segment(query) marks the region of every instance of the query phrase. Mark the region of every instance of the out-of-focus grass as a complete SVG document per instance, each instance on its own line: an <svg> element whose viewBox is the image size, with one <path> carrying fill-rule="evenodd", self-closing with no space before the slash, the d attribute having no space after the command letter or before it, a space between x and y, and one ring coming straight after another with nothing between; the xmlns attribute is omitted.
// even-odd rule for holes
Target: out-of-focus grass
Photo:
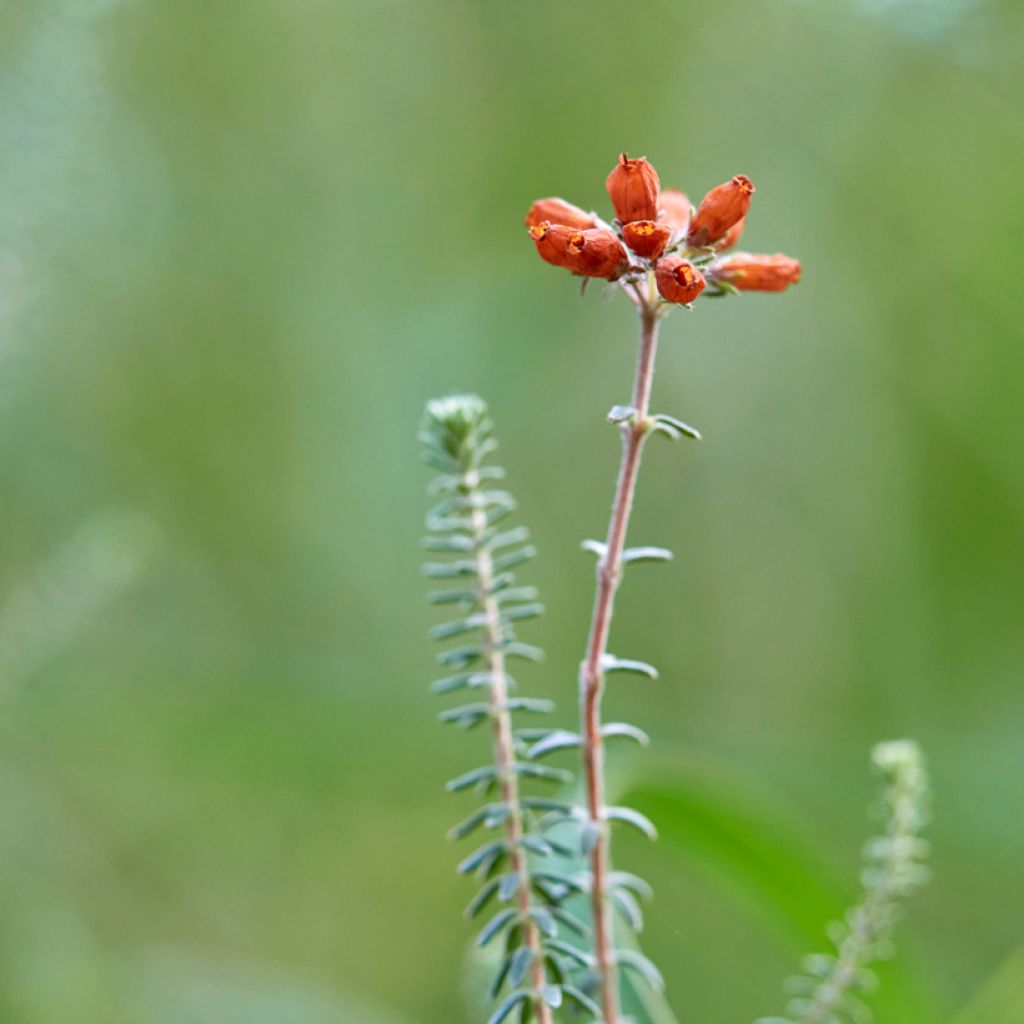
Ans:
<svg viewBox="0 0 1024 1024"><path fill-rule="evenodd" d="M853 878L869 786L863 764L874 739L913 733L928 751L936 782L935 883L914 902L903 940L906 967L939 1009L960 1006L1020 941L1024 633L1024 453L1019 425L1024 359L1019 310L1022 10L1014 1L748 4L380 2L254 0L244 5L137 0L43 0L0 7L0 607L18 610L0 665L27 651L14 678L1 680L0 1018L21 1023L244 1019L262 1005L273 1020L352 1019L351 1000L410 1021L462 1020L463 899L442 832L463 807L440 786L481 752L435 725L417 548L424 482L412 436L424 399L455 387L479 390L494 408L513 485L543 556L531 568L551 610L527 635L550 655L529 686L557 697L569 722L593 576L578 541L602 530L617 451L602 416L627 390L634 324L622 304L576 300L573 283L537 261L519 226L529 200L552 193L605 208L602 181L619 149L644 153L692 195L741 170L758 183L748 246L802 257L805 281L790 294L703 305L668 324L655 405L703 428L700 446L652 447L641 486L634 539L675 548L672 566L638 569L624 584L614 648L659 664L662 683L616 687L609 712L785 796L838 880ZM669 998L681 1019L722 1020L774 1006L793 957L750 905L717 891L682 859L621 844L659 883L645 943L668 975ZM30 607L27 595L64 593L68 564L80 599Z"/></svg>

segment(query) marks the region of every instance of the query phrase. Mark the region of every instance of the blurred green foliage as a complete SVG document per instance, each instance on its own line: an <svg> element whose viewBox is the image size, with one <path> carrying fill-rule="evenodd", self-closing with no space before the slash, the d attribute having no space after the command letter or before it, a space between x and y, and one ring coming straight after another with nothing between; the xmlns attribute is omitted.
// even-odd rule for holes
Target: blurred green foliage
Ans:
<svg viewBox="0 0 1024 1024"><path fill-rule="evenodd" d="M627 395L635 326L624 302L605 303L537 260L519 225L531 199L552 193L607 210L602 181L619 150L641 153L693 197L737 171L758 183L746 244L803 258L805 282L786 295L703 303L668 322L654 405L702 428L700 445L650 446L632 540L675 548L671 566L638 568L625 583L612 649L659 664L660 683L617 683L608 712L648 727L660 752L630 765L638 803L664 822L660 847L622 839L616 856L657 883L645 940L680 1020L745 1020L781 1005L779 982L853 892L872 741L912 733L928 751L936 786L935 883L913 902L884 1011L887 1024L948 1021L1022 941L1023 852L1024 343L1021 316L1024 7L1016 0L790 0L774 3L259 0L5 0L0 3L0 808L0 1018L13 1024L243 1021L379 1024L472 1020L463 1008L464 886L441 834L459 810L441 782L466 766L467 748L436 725L418 550L425 480L413 436L425 398L460 387L491 403L514 488L542 554L533 568L550 613L522 634L549 652L528 688L556 697L570 722L593 576L579 541L603 529L618 449L603 413ZM698 791L684 784L692 763L710 766ZM1017 991L1003 970L990 993Z"/></svg>

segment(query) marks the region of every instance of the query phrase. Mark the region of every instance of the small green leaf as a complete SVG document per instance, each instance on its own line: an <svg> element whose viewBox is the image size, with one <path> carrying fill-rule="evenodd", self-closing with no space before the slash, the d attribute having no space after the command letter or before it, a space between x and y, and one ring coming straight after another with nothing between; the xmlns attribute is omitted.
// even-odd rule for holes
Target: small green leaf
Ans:
<svg viewBox="0 0 1024 1024"><path fill-rule="evenodd" d="M609 885L613 888L617 888L631 891L645 900L653 899L653 891L650 885L643 879L632 873L620 871L612 871L608 877Z"/></svg>
<svg viewBox="0 0 1024 1024"><path fill-rule="evenodd" d="M533 962L534 956L534 950L527 946L523 946L516 950L511 956L508 974L508 983L514 988L518 988L524 980Z"/></svg>
<svg viewBox="0 0 1024 1024"><path fill-rule="evenodd" d="M522 711L532 713L546 714L550 713L554 710L555 706L553 701L543 698L520 698L516 697L507 701L505 708L509 711Z"/></svg>
<svg viewBox="0 0 1024 1024"><path fill-rule="evenodd" d="M509 907L500 911L493 917L479 934L476 940L476 946L482 948L492 941L500 932L513 923L517 916L517 911Z"/></svg>
<svg viewBox="0 0 1024 1024"><path fill-rule="evenodd" d="M505 842L499 840L488 843L479 848L467 857L458 865L457 870L459 874L470 874L482 867L491 865L506 854Z"/></svg>
<svg viewBox="0 0 1024 1024"><path fill-rule="evenodd" d="M446 783L446 789L451 792L458 792L479 785L488 788L494 783L496 776L496 769L491 765L485 765L470 771Z"/></svg>
<svg viewBox="0 0 1024 1024"><path fill-rule="evenodd" d="M663 562L672 560L673 554L669 549L652 546L626 548L622 554L622 562L629 563L647 561Z"/></svg>
<svg viewBox="0 0 1024 1024"><path fill-rule="evenodd" d="M593 966L594 962L593 956L581 950L562 940L552 938L545 941L546 948L553 950L571 960L581 967L588 968Z"/></svg>
<svg viewBox="0 0 1024 1024"><path fill-rule="evenodd" d="M623 737L632 739L642 746L648 746L651 740L645 731L628 723L616 723L606 723L600 731L603 738Z"/></svg>
<svg viewBox="0 0 1024 1024"><path fill-rule="evenodd" d="M571 781L572 777L570 772L560 769L556 769L546 766L530 763L518 762L513 766L516 773L525 777L565 783Z"/></svg>
<svg viewBox="0 0 1024 1024"><path fill-rule="evenodd" d="M477 613L463 618L436 625L429 630L430 638L437 640L445 640L476 629L486 624L486 616L482 613Z"/></svg>
<svg viewBox="0 0 1024 1024"><path fill-rule="evenodd" d="M613 903L618 909L634 932L640 933L644 927L643 913L635 897L626 889L616 888L611 890L611 898Z"/></svg>
<svg viewBox="0 0 1024 1024"><path fill-rule="evenodd" d="M620 807L605 807L604 812L605 820L622 822L628 824L648 837L653 840L657 838L657 832L654 825L646 816L631 808L618 806Z"/></svg>
<svg viewBox="0 0 1024 1024"><path fill-rule="evenodd" d="M592 539L587 539L582 542L581 547L585 550L590 552L598 557L599 559L604 558L607 552L607 545L600 541Z"/></svg>
<svg viewBox="0 0 1024 1024"><path fill-rule="evenodd" d="M472 537L456 534L445 536L426 536L421 539L421 546L426 550L444 553L464 553L473 552L474 544Z"/></svg>
<svg viewBox="0 0 1024 1024"><path fill-rule="evenodd" d="M699 431L680 420L667 414L656 414L651 418L656 428L660 426L668 428L665 432L667 436L675 435L674 439L680 436L685 436L697 440L702 439Z"/></svg>
<svg viewBox="0 0 1024 1024"><path fill-rule="evenodd" d="M485 884L472 899L465 909L464 914L468 919L473 919L480 913L493 897L498 890L500 883L499 879L492 879Z"/></svg>
<svg viewBox="0 0 1024 1024"><path fill-rule="evenodd" d="M529 914L543 934L548 937L553 937L557 935L557 927L555 919L552 914L548 909L539 906L535 906L530 909Z"/></svg>
<svg viewBox="0 0 1024 1024"><path fill-rule="evenodd" d="M628 421L636 414L636 410L633 406L615 405L609 411L607 415L608 422L615 424L620 424Z"/></svg>
<svg viewBox="0 0 1024 1024"><path fill-rule="evenodd" d="M528 561L536 555L536 548L532 545L527 545L518 550L505 555L500 556L493 559L495 568L499 570L505 570L513 568Z"/></svg>
<svg viewBox="0 0 1024 1024"><path fill-rule="evenodd" d="M607 652L602 658L601 662L603 671L607 673L616 671L629 672L644 675L652 679L658 679L657 669L643 661L619 658Z"/></svg>
<svg viewBox="0 0 1024 1024"><path fill-rule="evenodd" d="M541 991L541 997L546 1004L553 1009L558 1009L562 1004L563 996L560 986L553 984L546 984Z"/></svg>
<svg viewBox="0 0 1024 1024"><path fill-rule="evenodd" d="M545 839L540 836L529 834L524 834L520 839L520 845L524 848L542 856L548 856L554 852L552 847Z"/></svg>
<svg viewBox="0 0 1024 1024"><path fill-rule="evenodd" d="M444 724L454 724L462 728L471 728L491 715L491 706L486 703L475 703L444 710L438 714L438 720Z"/></svg>
<svg viewBox="0 0 1024 1024"><path fill-rule="evenodd" d="M580 854L585 857L589 855L597 844L601 836L601 828L600 824L593 821L586 821L579 830L579 840Z"/></svg>
<svg viewBox="0 0 1024 1024"><path fill-rule="evenodd" d="M485 652L481 645L468 645L444 651L437 656L437 661L443 665L451 665L455 667L463 667L481 658Z"/></svg>
<svg viewBox="0 0 1024 1024"><path fill-rule="evenodd" d="M525 1003L530 999L531 995L529 991L522 990L509 995L488 1020L486 1024L502 1024L519 1005Z"/></svg>
<svg viewBox="0 0 1024 1024"><path fill-rule="evenodd" d="M448 563L425 563L422 567L423 574L429 577L441 579L456 578L477 575L477 569L476 562L468 560L456 560Z"/></svg>
<svg viewBox="0 0 1024 1024"><path fill-rule="evenodd" d="M531 603L509 607L503 607L501 613L501 618L504 623L526 620L540 616L545 612L545 606L540 603Z"/></svg>
<svg viewBox="0 0 1024 1024"><path fill-rule="evenodd" d="M601 1019L602 1015L601 1008L583 992L572 986L563 986L563 994L583 1010L591 1014L596 1018Z"/></svg>
<svg viewBox="0 0 1024 1024"><path fill-rule="evenodd" d="M657 967L645 956L637 951L629 949L617 949L615 953L616 964L633 971L642 977L655 991L660 992L664 990L664 979Z"/></svg>
<svg viewBox="0 0 1024 1024"><path fill-rule="evenodd" d="M508 641L501 645L506 657L516 657L535 662L542 660L544 656L541 649L527 644L516 641Z"/></svg>
<svg viewBox="0 0 1024 1024"><path fill-rule="evenodd" d="M561 730L556 730L530 748L528 755L531 759L537 759L555 751L580 747L583 743L582 737L575 733Z"/></svg>

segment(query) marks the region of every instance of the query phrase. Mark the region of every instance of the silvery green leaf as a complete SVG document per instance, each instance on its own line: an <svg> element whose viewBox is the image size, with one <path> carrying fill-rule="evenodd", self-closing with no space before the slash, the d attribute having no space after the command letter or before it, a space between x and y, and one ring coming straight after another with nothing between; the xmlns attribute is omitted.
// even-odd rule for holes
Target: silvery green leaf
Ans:
<svg viewBox="0 0 1024 1024"><path fill-rule="evenodd" d="M632 808L611 806L604 809L604 816L605 820L622 822L628 824L645 835L652 840L657 838L657 833L654 825L646 816Z"/></svg>
<svg viewBox="0 0 1024 1024"><path fill-rule="evenodd" d="M699 431L680 420L672 416L665 414L657 414L651 418L655 425L661 425L666 426L676 433L677 436L682 435L697 440L701 440L701 435Z"/></svg>
<svg viewBox="0 0 1024 1024"><path fill-rule="evenodd" d="M650 742L649 736L642 729L628 723L615 722L605 724L601 730L602 737L606 739L614 737L624 737L633 739L642 746L647 746Z"/></svg>
<svg viewBox="0 0 1024 1024"><path fill-rule="evenodd" d="M653 679L658 679L658 672L653 666L643 661L619 658L613 654L607 653L601 659L602 668L604 672L620 671L641 674Z"/></svg>
<svg viewBox="0 0 1024 1024"><path fill-rule="evenodd" d="M670 561L674 556L669 549L653 546L640 546L624 549L622 556L622 562L629 563L647 561Z"/></svg>
<svg viewBox="0 0 1024 1024"><path fill-rule="evenodd" d="M583 743L582 737L575 733L562 730L556 730L530 748L528 755L531 759L536 759L552 752L560 750L580 747Z"/></svg>

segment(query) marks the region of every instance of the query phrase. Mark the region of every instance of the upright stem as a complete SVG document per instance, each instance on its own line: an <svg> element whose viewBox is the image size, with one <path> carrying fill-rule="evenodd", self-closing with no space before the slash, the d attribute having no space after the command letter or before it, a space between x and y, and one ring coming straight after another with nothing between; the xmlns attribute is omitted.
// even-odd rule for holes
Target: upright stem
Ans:
<svg viewBox="0 0 1024 1024"><path fill-rule="evenodd" d="M519 795L518 777L515 772L515 756L511 720L507 706L509 689L503 649L499 605L491 592L494 576L493 560L489 551L481 545L487 526L485 513L479 505L475 505L471 515L473 532L477 542L477 572L480 588L480 605L484 616L483 639L488 670L490 677L490 703L494 729L494 756L500 795L507 809L505 828L509 868L519 879L516 897L519 912L522 941L534 954L531 970L531 982L536 995L536 1011L539 1024L552 1024L551 1010L543 1000L542 993L546 980L538 928L531 914L531 885L529 867L522 845L523 826ZM467 481L467 488L475 494L477 480Z"/></svg>
<svg viewBox="0 0 1024 1024"><path fill-rule="evenodd" d="M611 911L608 898L608 878L610 859L610 836L604 814L603 742L601 728L601 701L604 689L603 663L613 612L614 599L621 575L622 559L644 441L649 431L648 415L657 345L658 313L648 302L640 305L642 333L632 398L633 416L623 428L623 451L604 553L597 567L597 588L586 655L581 668L582 706L582 729L584 740L584 767L589 817L599 836L591 852L592 887L591 892L595 954L600 986L600 998L605 1024L619 1024L619 1003Z"/></svg>

